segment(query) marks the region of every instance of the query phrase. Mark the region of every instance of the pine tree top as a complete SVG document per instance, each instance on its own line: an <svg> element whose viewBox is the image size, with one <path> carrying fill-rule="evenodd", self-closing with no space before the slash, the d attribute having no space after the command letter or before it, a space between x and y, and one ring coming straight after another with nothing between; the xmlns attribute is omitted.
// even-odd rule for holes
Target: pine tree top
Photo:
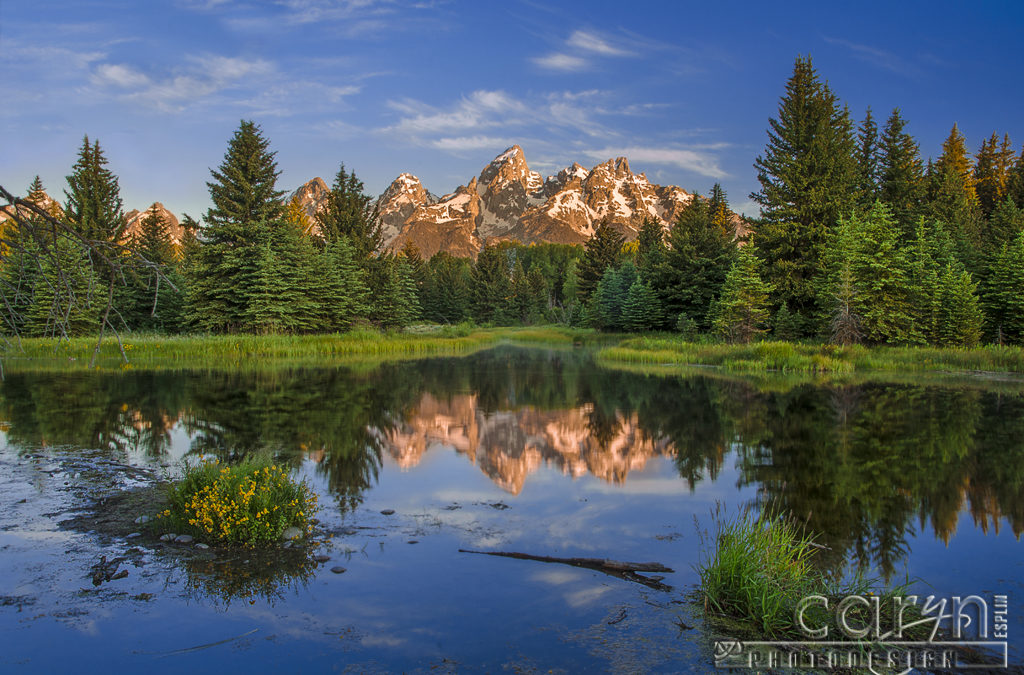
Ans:
<svg viewBox="0 0 1024 675"><path fill-rule="evenodd" d="M260 127L252 121L242 120L230 141L224 159L217 170L211 170L212 181L207 183L214 206L208 210L205 220L211 226L236 224L250 226L255 223L268 223L281 219L285 212L281 202L284 192L276 189L276 182L279 175L275 158L276 153L269 149L269 140L264 136Z"/></svg>

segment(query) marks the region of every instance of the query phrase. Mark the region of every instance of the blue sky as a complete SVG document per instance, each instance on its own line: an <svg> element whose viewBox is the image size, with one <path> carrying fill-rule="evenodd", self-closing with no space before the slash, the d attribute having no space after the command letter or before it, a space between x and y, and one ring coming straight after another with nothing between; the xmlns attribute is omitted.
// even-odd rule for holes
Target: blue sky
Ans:
<svg viewBox="0 0 1024 675"><path fill-rule="evenodd" d="M437 195L455 189L511 143L520 143L531 167L547 175L576 160L589 167L620 154L655 181L706 192L720 180L737 210L754 212L747 195L758 187L752 161L764 148L767 127L797 54L808 54L858 121L869 104L881 121L898 105L927 157L936 155L953 122L959 123L973 152L991 132L1009 133L1018 151L1024 139L1024 2L953 3L940 1L884 3L607 2L314 0L248 1L223 0L3 0L0 4L0 133L0 185L22 193L37 172L52 195L60 199L83 134L99 140L120 183L127 208L141 208L158 199L173 211L200 216L209 205L205 182L223 157L227 141L242 118L258 121L278 154L281 187L289 190L318 174L330 181L342 161L377 195L402 171L414 172Z"/></svg>

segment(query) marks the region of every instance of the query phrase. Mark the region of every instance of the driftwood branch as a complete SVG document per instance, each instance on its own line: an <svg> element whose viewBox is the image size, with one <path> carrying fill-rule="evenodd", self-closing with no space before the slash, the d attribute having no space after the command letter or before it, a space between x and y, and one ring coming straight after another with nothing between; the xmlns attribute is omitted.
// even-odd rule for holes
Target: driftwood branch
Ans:
<svg viewBox="0 0 1024 675"><path fill-rule="evenodd" d="M459 549L459 552L504 557L548 563L555 563L590 569L623 579L641 584L653 589L661 591L670 591L671 587L661 582L663 577L658 576L648 577L638 573L643 572L674 573L674 570L660 563L652 562L630 562L599 558L584 558L576 557L566 558L536 555L518 552L482 551Z"/></svg>

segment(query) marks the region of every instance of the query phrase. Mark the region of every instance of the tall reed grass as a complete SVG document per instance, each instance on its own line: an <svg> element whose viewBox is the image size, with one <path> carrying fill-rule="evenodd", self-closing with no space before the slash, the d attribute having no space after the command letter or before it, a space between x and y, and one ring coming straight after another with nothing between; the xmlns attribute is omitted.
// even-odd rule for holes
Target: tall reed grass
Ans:
<svg viewBox="0 0 1024 675"><path fill-rule="evenodd" d="M747 344L730 344L693 342L674 337L638 337L624 340L617 345L599 351L599 357L602 361L657 365L698 365L719 367L726 371L742 373L761 372L845 374L870 371L907 372L942 371L955 372L1024 372L1024 348L1008 346L987 346L970 349L926 347L844 346L766 341Z"/></svg>

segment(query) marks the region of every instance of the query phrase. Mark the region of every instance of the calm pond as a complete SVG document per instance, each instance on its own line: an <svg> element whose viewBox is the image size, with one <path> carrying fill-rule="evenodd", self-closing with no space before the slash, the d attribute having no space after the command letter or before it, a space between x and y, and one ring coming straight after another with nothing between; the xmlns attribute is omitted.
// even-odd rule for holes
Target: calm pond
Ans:
<svg viewBox="0 0 1024 675"><path fill-rule="evenodd" d="M805 519L825 547L821 561L834 570L857 564L881 579L918 580L924 595L1009 595L1010 663L1024 663L1024 636L1015 618L1024 615L1024 386L973 379L904 384L795 385L768 380L757 385L701 373L684 376L643 375L600 367L587 351L502 347L459 358L438 358L368 367L231 372L10 373L0 388L0 635L0 669L38 672L497 671L708 672L713 662L707 627L693 601L702 539L717 503L729 513L770 504ZM155 478L174 474L183 458L235 458L252 453L276 453L320 493L322 535L311 551L271 560L255 555L186 551L93 519L124 490L150 490ZM660 562L675 570L653 588L585 568L464 553L459 549ZM119 558L127 576L93 585L93 568L101 558ZM131 517L147 513L144 500L132 504Z"/></svg>

